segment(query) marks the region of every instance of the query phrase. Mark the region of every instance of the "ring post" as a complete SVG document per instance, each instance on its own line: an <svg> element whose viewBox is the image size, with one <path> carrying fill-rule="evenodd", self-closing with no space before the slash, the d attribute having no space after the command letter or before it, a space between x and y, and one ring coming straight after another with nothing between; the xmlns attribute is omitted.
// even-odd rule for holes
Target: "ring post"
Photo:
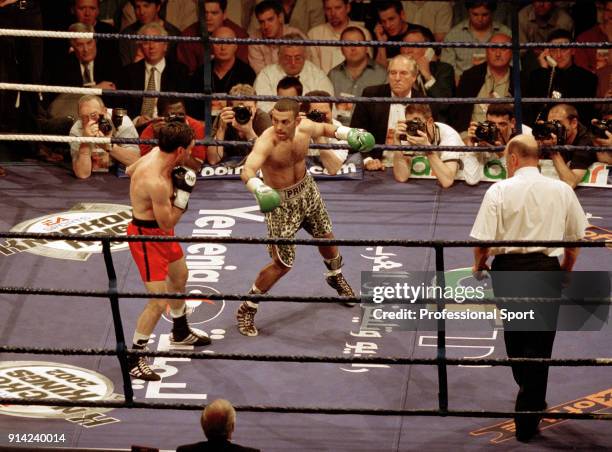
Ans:
<svg viewBox="0 0 612 452"><path fill-rule="evenodd" d="M121 369L124 388L124 393L127 405L133 403L133 389L131 383L127 361L126 346L121 319L119 307L119 298L117 294L117 282L116 273L113 264L110 247L110 239L102 239L102 243L104 259L109 280L109 296L116 339L116 349Z"/></svg>
<svg viewBox="0 0 612 452"><path fill-rule="evenodd" d="M439 408L442 413L448 411L448 397L447 376L446 359L445 336L445 321L442 315L437 322L438 326L437 337L437 357L439 361L437 365L438 369L439 389ZM436 271L436 284L445 289L444 262L444 249L443 245L435 245ZM444 306L438 301L436 310L440 313Z"/></svg>

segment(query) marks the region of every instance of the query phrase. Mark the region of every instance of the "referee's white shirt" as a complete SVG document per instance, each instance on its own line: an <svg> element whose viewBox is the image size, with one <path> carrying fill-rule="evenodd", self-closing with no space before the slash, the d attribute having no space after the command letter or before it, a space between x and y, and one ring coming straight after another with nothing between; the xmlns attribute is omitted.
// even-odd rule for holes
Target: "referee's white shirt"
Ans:
<svg viewBox="0 0 612 452"><path fill-rule="evenodd" d="M588 224L585 214L572 188L564 182L541 175L536 167L518 168L513 177L493 184L487 191L484 197L470 235L476 240L562 240L571 241L583 239ZM527 247L493 247L489 249L492 255L501 254L542 252L550 256L561 256L564 248Z"/></svg>

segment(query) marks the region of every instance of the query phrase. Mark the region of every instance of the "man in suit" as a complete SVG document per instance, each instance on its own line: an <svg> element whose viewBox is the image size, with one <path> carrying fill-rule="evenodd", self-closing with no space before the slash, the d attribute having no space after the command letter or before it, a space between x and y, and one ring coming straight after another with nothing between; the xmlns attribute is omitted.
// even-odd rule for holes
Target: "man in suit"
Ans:
<svg viewBox="0 0 612 452"><path fill-rule="evenodd" d="M461 76L457 91L457 97L468 97L491 98L512 97L514 88L514 82L511 71L512 52L510 48L487 48L486 53L486 62L472 67L465 71ZM456 104L451 108L452 126L461 133L465 141L467 137L467 130L471 122L480 122L485 120L488 104ZM491 36L490 43L511 43L511 36L499 33Z"/></svg>
<svg viewBox="0 0 612 452"><path fill-rule="evenodd" d="M224 451L229 452L256 452L259 450L232 443L231 438L235 427L236 417L236 413L233 407L229 401L222 399L218 399L206 406L202 413L201 420L201 426L208 440L192 444L180 446L175 450L179 452L220 452Z"/></svg>
<svg viewBox="0 0 612 452"><path fill-rule="evenodd" d="M449 97L454 97L455 93L455 80L453 67L447 63L434 60L435 56L434 50L421 47L401 47L400 53L411 56L417 63L419 73L417 77L416 84L427 96L436 98ZM435 42L434 35L427 29L412 29L407 32L403 39L404 42ZM450 105L437 103L439 104L432 104L431 108L435 121L446 123L450 120L449 109Z"/></svg>
<svg viewBox="0 0 612 452"><path fill-rule="evenodd" d="M91 25L96 33L116 33L117 31L115 27L105 22L99 21L98 18L100 11L100 0L75 0L71 10L74 15L77 22L88 25ZM103 54L108 54L116 57L119 48L117 40L101 40L98 46Z"/></svg>
<svg viewBox="0 0 612 452"><path fill-rule="evenodd" d="M367 129L374 135L376 143L383 144L392 144L395 128L398 121L405 119L405 104L374 103L357 103L349 127ZM388 83L365 88L362 95L366 97L396 97L401 98L424 97L423 93L414 85L419 71L416 61L412 57L400 54L389 61L387 72ZM370 157L364 158L364 166L367 171L384 170L382 159L382 151L376 149L370 153Z"/></svg>
<svg viewBox="0 0 612 452"><path fill-rule="evenodd" d="M49 83L53 85L80 87L78 86L94 87L115 90L115 80L118 69L113 56L98 51L98 46L95 39L70 39L72 51L63 62L54 66L49 75ZM80 23L73 23L67 31L90 33L94 32L93 26Z"/></svg>
<svg viewBox="0 0 612 452"><path fill-rule="evenodd" d="M577 49L569 48L556 48L554 49L545 49L538 58L541 67L530 74L525 97L576 98L596 97L598 79L596 75L589 71L574 64L574 55ZM552 31L548 38L548 42L552 44L565 44L573 42L573 38L570 32L562 29ZM596 116L593 104L587 103L575 104L579 117L586 123ZM552 105L531 104L531 115L530 120L543 119ZM554 61L555 67L551 66L550 61Z"/></svg>
<svg viewBox="0 0 612 452"><path fill-rule="evenodd" d="M144 55L144 60L125 66L117 84L119 89L132 90L163 91L171 91L186 92L188 88L188 72L185 66L174 61L165 59L168 46L167 42L151 41L142 41L139 45ZM142 130L153 119L158 116L156 98L146 97L141 98L130 97L123 99L123 105L128 111L128 115L133 118L137 129ZM142 27L137 33L146 35L168 36L166 30L157 23L150 23Z"/></svg>

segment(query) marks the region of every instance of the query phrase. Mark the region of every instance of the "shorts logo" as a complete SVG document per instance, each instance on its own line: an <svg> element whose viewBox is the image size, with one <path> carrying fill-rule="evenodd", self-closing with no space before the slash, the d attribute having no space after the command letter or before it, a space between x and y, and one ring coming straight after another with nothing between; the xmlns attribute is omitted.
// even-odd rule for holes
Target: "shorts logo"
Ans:
<svg viewBox="0 0 612 452"><path fill-rule="evenodd" d="M75 402L84 401L122 400L122 395L113 393L114 386L111 380L99 373L83 368L70 365L51 362L33 361L6 361L0 363L0 398L16 398L33 400L56 399L62 399ZM29 418L48 418L63 419L87 428L91 428L112 423L121 422L117 419L106 415L112 409L104 408L64 407L11 405L0 405L0 414Z"/></svg>
<svg viewBox="0 0 612 452"><path fill-rule="evenodd" d="M11 228L11 232L55 233L78 234L102 234L125 235L128 224L132 217L131 207L126 205L98 203L79 203L67 211L49 214L44 216L24 221ZM8 256L23 252L60 259L86 261L93 253L102 253L102 246L100 242L66 241L35 239L9 239L0 244L0 256ZM111 245L112 251L128 250L128 242L118 242Z"/></svg>

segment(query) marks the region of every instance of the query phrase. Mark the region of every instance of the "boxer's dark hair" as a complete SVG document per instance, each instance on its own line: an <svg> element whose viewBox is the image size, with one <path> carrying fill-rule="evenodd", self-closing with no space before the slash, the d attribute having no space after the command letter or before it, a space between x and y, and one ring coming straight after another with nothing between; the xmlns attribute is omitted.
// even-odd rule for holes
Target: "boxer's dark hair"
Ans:
<svg viewBox="0 0 612 452"><path fill-rule="evenodd" d="M292 99L284 98L276 102L273 109L280 112L286 112L288 111L293 112L294 117L298 116L300 106L299 102Z"/></svg>
<svg viewBox="0 0 612 452"><path fill-rule="evenodd" d="M180 147L187 148L194 139L194 132L186 123L176 122L169 122L162 126L159 131L159 147L162 152L172 153Z"/></svg>

